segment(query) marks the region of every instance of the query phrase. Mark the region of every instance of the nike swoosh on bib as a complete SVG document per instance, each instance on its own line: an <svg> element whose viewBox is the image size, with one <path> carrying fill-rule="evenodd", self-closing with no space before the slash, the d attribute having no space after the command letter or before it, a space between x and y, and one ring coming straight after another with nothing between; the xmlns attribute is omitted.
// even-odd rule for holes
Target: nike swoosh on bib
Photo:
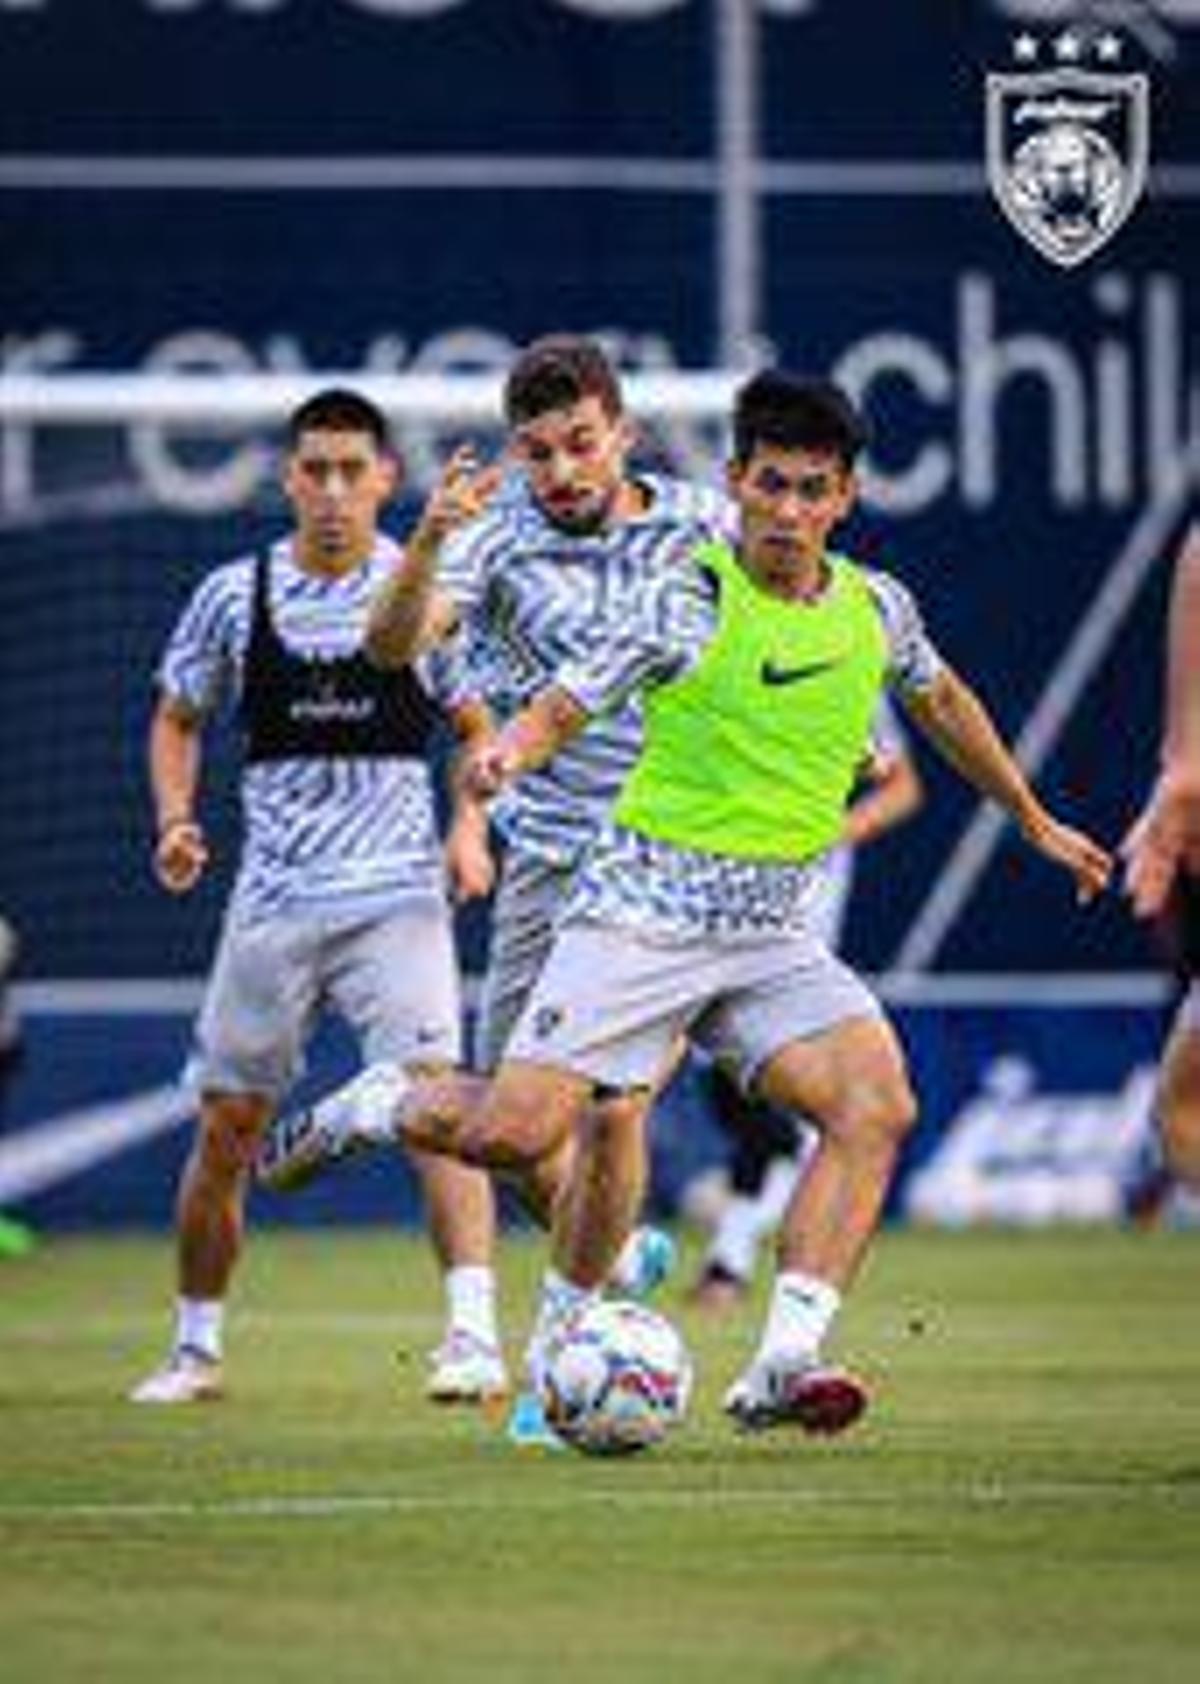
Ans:
<svg viewBox="0 0 1200 1684"><path fill-rule="evenodd" d="M804 664L796 667L781 667L768 659L763 661L760 670L761 681L768 686L783 686L816 676L841 664L842 656Z"/></svg>

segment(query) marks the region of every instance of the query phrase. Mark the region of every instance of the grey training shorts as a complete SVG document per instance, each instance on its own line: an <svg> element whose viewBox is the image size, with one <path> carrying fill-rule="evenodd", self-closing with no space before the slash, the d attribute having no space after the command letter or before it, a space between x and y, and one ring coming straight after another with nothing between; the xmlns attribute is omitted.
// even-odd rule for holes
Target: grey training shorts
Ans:
<svg viewBox="0 0 1200 1684"><path fill-rule="evenodd" d="M510 1039L554 944L557 922L575 877L575 867L556 864L513 848L505 859L493 908L489 962L482 992L474 1048L475 1068L485 1072L494 1070L505 1056Z"/></svg>
<svg viewBox="0 0 1200 1684"><path fill-rule="evenodd" d="M763 1066L788 1043L817 1035L851 1019L884 1015L872 991L814 935L785 933L721 942L701 937L671 939L611 925L568 924L561 931L508 1048L507 1057L561 1067L618 1089L651 1084L666 1064L677 1036L685 1032L750 1086Z"/></svg>
<svg viewBox="0 0 1200 1684"><path fill-rule="evenodd" d="M445 904L432 896L401 900L388 914L350 923L325 916L294 913L245 922L228 915L198 1020L186 1079L199 1091L282 1095L303 1069L305 1044L320 1014L328 1008L342 1016L357 1035L365 1062L456 1063L461 1059L460 991L449 917Z"/></svg>

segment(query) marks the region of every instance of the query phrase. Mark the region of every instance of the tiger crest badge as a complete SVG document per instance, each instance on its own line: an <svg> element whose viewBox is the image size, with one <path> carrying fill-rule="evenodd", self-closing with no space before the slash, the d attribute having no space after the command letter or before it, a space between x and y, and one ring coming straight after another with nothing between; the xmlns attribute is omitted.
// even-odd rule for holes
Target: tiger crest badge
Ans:
<svg viewBox="0 0 1200 1684"><path fill-rule="evenodd" d="M989 184L1001 209L1020 234L1049 260L1068 269L1086 261L1111 239L1132 212L1145 187L1149 157L1149 78L1143 73L1124 73L1118 68L1122 49L1120 38L1109 32L1093 38L1067 30L1052 42L1054 67L986 75L986 159ZM1039 42L1026 34L1014 41L1013 55L1021 64L1037 66ZM1083 68L1090 53L1098 68Z"/></svg>

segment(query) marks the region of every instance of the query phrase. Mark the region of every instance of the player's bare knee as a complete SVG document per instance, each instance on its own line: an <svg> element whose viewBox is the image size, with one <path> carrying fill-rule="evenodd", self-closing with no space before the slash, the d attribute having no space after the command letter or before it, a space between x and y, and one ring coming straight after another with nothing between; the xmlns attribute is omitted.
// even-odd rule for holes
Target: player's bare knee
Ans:
<svg viewBox="0 0 1200 1684"><path fill-rule="evenodd" d="M207 1172L220 1178L231 1178L247 1173L253 1164L270 1112L269 1103L257 1095L223 1094L205 1096L201 1109L195 1152Z"/></svg>
<svg viewBox="0 0 1200 1684"><path fill-rule="evenodd" d="M535 1162L554 1152L564 1134L564 1125L558 1117L534 1104L508 1098L504 1103L490 1106L481 1116L465 1125L460 1134L460 1154L466 1162L500 1170L516 1170Z"/></svg>
<svg viewBox="0 0 1200 1684"><path fill-rule="evenodd" d="M518 1121L501 1115L463 1128L458 1138L457 1155L466 1163L502 1173L519 1171L538 1160L547 1147L545 1130L530 1121Z"/></svg>
<svg viewBox="0 0 1200 1684"><path fill-rule="evenodd" d="M594 1092L582 1120L583 1132L592 1148L602 1151L617 1149L627 1142L639 1140L646 1111L646 1090L602 1090Z"/></svg>
<svg viewBox="0 0 1200 1684"><path fill-rule="evenodd" d="M581 1087L547 1068L523 1065L510 1067L496 1079L481 1110L466 1119L461 1136L461 1155L469 1162L504 1171L517 1171L556 1152L573 1130L580 1105Z"/></svg>
<svg viewBox="0 0 1200 1684"><path fill-rule="evenodd" d="M856 1081L848 1084L826 1120L827 1131L839 1137L857 1150L874 1150L890 1155L899 1149L915 1124L917 1113L915 1096L907 1079L896 1078L885 1081Z"/></svg>

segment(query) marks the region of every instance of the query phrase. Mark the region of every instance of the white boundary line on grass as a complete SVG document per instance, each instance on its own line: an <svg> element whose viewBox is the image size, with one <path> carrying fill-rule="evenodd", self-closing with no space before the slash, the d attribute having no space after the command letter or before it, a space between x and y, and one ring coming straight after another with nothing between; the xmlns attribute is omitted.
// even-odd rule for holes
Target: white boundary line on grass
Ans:
<svg viewBox="0 0 1200 1684"><path fill-rule="evenodd" d="M796 1506L876 1509L896 1504L896 1494L843 1489L688 1487L671 1490L650 1490L640 1478L636 1485L571 1487L557 1494L488 1492L470 1496L445 1491L279 1496L211 1501L167 1500L0 1504L0 1524L36 1520L279 1520L338 1518L357 1515L418 1513L433 1510L556 1509L565 1506L614 1504L632 1500L642 1507ZM973 1507L1125 1501L1141 1504L1149 1497L1168 1497L1186 1504L1200 1503L1200 1485L1158 1479L1139 1481L982 1482L932 1488L919 1495L907 1490L899 1501L928 1508L957 1504Z"/></svg>
<svg viewBox="0 0 1200 1684"><path fill-rule="evenodd" d="M393 1309L373 1311L264 1311L245 1306L238 1310L238 1327L245 1335L264 1334L276 1338L308 1339L313 1336L357 1338L363 1335L381 1335L416 1340L436 1337L440 1324L435 1308L426 1312L408 1311L400 1303ZM148 1308L143 1313L90 1316L81 1324L77 1319L47 1320L40 1315L26 1322L4 1318L4 1337L12 1345L52 1346L63 1345L76 1348L82 1343L106 1342L116 1338L140 1337L161 1324L161 1310ZM506 1250L512 1247L516 1236L507 1237ZM391 1244L393 1237L389 1231L386 1241Z"/></svg>

